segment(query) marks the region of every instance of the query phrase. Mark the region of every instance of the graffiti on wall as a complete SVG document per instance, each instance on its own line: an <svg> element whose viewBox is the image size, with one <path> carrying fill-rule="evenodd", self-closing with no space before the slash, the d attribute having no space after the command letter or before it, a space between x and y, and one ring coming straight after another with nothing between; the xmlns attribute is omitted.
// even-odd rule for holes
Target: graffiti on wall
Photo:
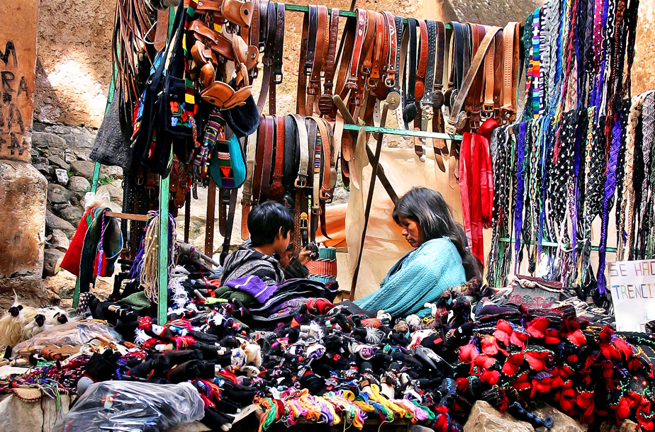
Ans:
<svg viewBox="0 0 655 432"><path fill-rule="evenodd" d="M21 54L13 40L7 40L4 46L0 45L0 80L1 84L0 91L1 95L0 104L0 159L26 160L30 157L29 152L29 129L31 125L31 120L33 100L33 91L29 88L33 86L33 65L21 65ZM26 71L30 72L32 76L26 76Z"/></svg>

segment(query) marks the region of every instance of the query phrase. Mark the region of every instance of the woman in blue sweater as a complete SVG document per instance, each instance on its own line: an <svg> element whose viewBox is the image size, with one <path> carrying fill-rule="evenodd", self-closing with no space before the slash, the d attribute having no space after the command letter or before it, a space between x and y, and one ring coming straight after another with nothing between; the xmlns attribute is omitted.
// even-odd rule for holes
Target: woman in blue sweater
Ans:
<svg viewBox="0 0 655 432"><path fill-rule="evenodd" d="M394 221L402 228L402 234L414 249L401 258L391 269L382 282L379 290L354 302L360 308L371 311L383 310L395 317L402 317L417 313L423 317L429 310L423 307L426 302L433 302L447 289L464 283L472 278L481 276L482 264L468 249L465 233L461 226L454 221L451 210L440 193L427 188L413 188L397 201L393 214Z"/></svg>

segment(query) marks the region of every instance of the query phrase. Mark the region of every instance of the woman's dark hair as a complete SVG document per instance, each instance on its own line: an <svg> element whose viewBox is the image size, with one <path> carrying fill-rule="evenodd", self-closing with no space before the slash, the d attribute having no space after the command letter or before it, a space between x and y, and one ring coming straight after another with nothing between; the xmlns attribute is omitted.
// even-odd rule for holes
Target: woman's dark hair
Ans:
<svg viewBox="0 0 655 432"><path fill-rule="evenodd" d="M399 226L401 217L415 221L422 232L425 241L443 237L450 239L460 254L465 271L467 280L477 277L481 277L482 269L482 264L468 249L467 239L462 226L454 221L451 209L441 194L431 189L421 187L411 189L397 201L393 213L393 219Z"/></svg>
<svg viewBox="0 0 655 432"><path fill-rule="evenodd" d="M251 237L251 245L255 247L273 243L278 233L282 230L282 235L286 236L288 232L294 228L294 217L290 210L281 204L273 201L267 201L254 207L248 216L247 224Z"/></svg>

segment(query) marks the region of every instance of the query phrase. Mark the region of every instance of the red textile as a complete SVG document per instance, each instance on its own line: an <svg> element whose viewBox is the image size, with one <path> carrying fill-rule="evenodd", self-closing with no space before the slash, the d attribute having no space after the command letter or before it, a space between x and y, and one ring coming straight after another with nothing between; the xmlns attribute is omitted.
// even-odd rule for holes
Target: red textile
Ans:
<svg viewBox="0 0 655 432"><path fill-rule="evenodd" d="M460 171L459 175L460 189L464 225L471 252L484 264L484 247L482 229L491 227L494 190L493 185L492 165L489 144L490 134L499 125L495 120L489 119L482 124L477 133L464 133L460 154Z"/></svg>
<svg viewBox="0 0 655 432"><path fill-rule="evenodd" d="M61 263L60 267L79 277L80 269L81 256L85 238L89 223L90 223L94 208L93 208L86 211L82 217L75 233L70 243L70 245Z"/></svg>

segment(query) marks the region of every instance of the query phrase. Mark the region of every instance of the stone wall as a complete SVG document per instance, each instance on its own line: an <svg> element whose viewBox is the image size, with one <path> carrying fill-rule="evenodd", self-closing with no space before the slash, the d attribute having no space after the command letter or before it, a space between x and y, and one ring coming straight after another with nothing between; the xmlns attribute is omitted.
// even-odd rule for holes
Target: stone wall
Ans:
<svg viewBox="0 0 655 432"><path fill-rule="evenodd" d="M36 74L36 97L34 115L36 121L47 123L58 123L75 126L99 127L103 117L112 70L111 47L115 1L85 0L41 0L39 6L37 63Z"/></svg>

